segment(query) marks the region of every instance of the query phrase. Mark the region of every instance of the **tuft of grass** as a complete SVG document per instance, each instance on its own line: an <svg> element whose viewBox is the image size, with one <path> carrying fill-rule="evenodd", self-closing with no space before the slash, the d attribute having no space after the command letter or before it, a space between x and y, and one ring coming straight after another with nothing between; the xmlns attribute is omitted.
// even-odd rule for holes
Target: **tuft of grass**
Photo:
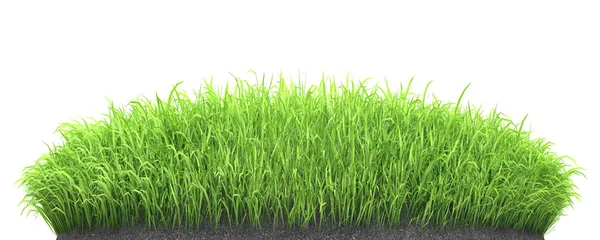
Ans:
<svg viewBox="0 0 600 240"><path fill-rule="evenodd" d="M149 228L182 226L193 228L205 224L249 225L259 227L271 223L290 227L325 226L391 226L408 220L411 224L432 225L441 227L476 226L522 230L544 233L555 223L577 195L571 176L581 174L580 167L570 167L567 156L560 156L550 151L551 144L543 139L531 139L530 134L495 110L485 117L480 108L460 105L464 91L456 104L442 102L436 99L429 103L410 91L411 83L395 92L387 86L367 88L366 81L341 84L323 79L319 84L307 87L280 76L278 82L266 81L264 77L254 84L236 78L235 85L218 92L210 81L191 96L175 86L167 99L140 98L120 108L112 103L104 120L83 120L62 124L58 129L65 143L53 147L32 166L27 167L18 183L25 188L24 211L38 213L57 234L79 229L111 229L141 224Z"/></svg>

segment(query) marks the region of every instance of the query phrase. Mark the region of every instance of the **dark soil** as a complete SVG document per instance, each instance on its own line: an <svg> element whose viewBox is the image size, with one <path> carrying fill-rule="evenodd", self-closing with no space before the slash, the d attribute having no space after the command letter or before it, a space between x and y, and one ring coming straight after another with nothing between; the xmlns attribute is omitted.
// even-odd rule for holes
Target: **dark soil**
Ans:
<svg viewBox="0 0 600 240"><path fill-rule="evenodd" d="M215 239L394 239L417 240L493 240L507 240L511 239L520 240L544 240L543 236L539 234L509 230L500 230L464 228L452 229L438 229L430 227L421 228L405 225L393 228L350 228L336 229L332 228L324 229L309 228L305 229L289 229L266 227L261 229L245 228L230 228L226 226L212 227L202 227L192 231L180 230L168 230L164 229L154 230L145 229L140 226L112 231L97 230L77 231L66 234L59 234L57 240L106 240L110 239L119 240L161 240L165 239L186 240Z"/></svg>

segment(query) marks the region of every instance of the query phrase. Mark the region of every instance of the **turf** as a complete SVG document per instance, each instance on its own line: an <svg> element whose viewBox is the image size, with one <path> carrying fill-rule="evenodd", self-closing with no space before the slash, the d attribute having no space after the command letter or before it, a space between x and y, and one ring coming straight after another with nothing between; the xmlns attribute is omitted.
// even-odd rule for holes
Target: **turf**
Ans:
<svg viewBox="0 0 600 240"><path fill-rule="evenodd" d="M24 211L40 214L56 234L87 229L116 229L139 224L150 228L183 226L192 229L204 224L262 227L268 226L305 227L333 226L344 227L391 226L408 221L410 225L445 227L483 227L519 230L543 234L558 220L565 208L573 205L572 199L578 197L571 176L581 174L580 169L571 165L573 159L550 152L551 143L541 138L532 139L530 131L523 130L523 121L516 124L494 109L487 114L471 105L461 106L464 90L456 103L444 103L436 99L429 102L423 101L428 89L421 95L410 92L411 82L399 89L378 86L368 87L366 81L356 82L348 80L341 84L324 78L316 85L306 86L281 77L274 83L262 77L254 82L238 79L224 90L215 89L212 79L191 95L175 86L167 98L139 98L124 106L115 106L111 101L108 112L102 120L87 119L61 124L58 130L64 142L53 146L33 166L27 167L18 183L25 188Z"/></svg>

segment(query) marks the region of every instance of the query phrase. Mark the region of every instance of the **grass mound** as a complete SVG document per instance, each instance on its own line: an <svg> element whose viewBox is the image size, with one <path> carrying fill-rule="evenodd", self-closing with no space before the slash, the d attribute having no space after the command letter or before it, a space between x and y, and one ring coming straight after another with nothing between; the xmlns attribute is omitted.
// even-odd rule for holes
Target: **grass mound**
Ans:
<svg viewBox="0 0 600 240"><path fill-rule="evenodd" d="M487 116L470 106L460 107L462 95L456 104L434 101L427 103L410 91L410 84L396 93L386 87L367 88L365 82L338 84L321 80L320 84L308 87L296 85L281 78L278 83L265 83L264 79L253 85L238 79L233 87L220 91L214 89L211 81L191 96L175 87L167 99L139 99L124 107L116 107L111 103L106 119L62 124L58 129L65 142L59 146L53 146L32 166L26 168L19 182L26 189L25 209L40 215L57 234L79 229L111 229L141 224L151 228L227 223L232 225L249 224L256 227L266 225L267 220L290 227L305 227L310 224L342 226L393 225L409 219L412 224L430 224L434 226L477 226L523 230L545 233L577 195L570 176L581 173L578 168L570 168L563 160L570 158L549 151L550 143L542 139L531 139L530 134L494 110Z"/></svg>

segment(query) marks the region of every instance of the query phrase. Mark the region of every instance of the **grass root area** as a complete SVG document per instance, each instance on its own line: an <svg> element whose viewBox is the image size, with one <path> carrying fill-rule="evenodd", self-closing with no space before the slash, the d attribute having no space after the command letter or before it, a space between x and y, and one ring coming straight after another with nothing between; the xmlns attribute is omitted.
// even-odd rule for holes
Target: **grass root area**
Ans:
<svg viewBox="0 0 600 240"><path fill-rule="evenodd" d="M447 228L440 229L429 226L421 228L413 225L404 225L392 228L323 228L319 229L312 227L302 229L298 228L292 229L265 227L260 229L245 227L232 228L228 226L221 225L217 227L203 227L193 230L182 230L164 229L150 230L140 225L135 227L109 231L98 230L75 231L68 233L59 234L57 240L154 240L173 239L184 240L217 239L383 239L420 240L503 240L509 239L516 240L544 240L543 234L508 229L474 228L457 228L453 229Z"/></svg>

